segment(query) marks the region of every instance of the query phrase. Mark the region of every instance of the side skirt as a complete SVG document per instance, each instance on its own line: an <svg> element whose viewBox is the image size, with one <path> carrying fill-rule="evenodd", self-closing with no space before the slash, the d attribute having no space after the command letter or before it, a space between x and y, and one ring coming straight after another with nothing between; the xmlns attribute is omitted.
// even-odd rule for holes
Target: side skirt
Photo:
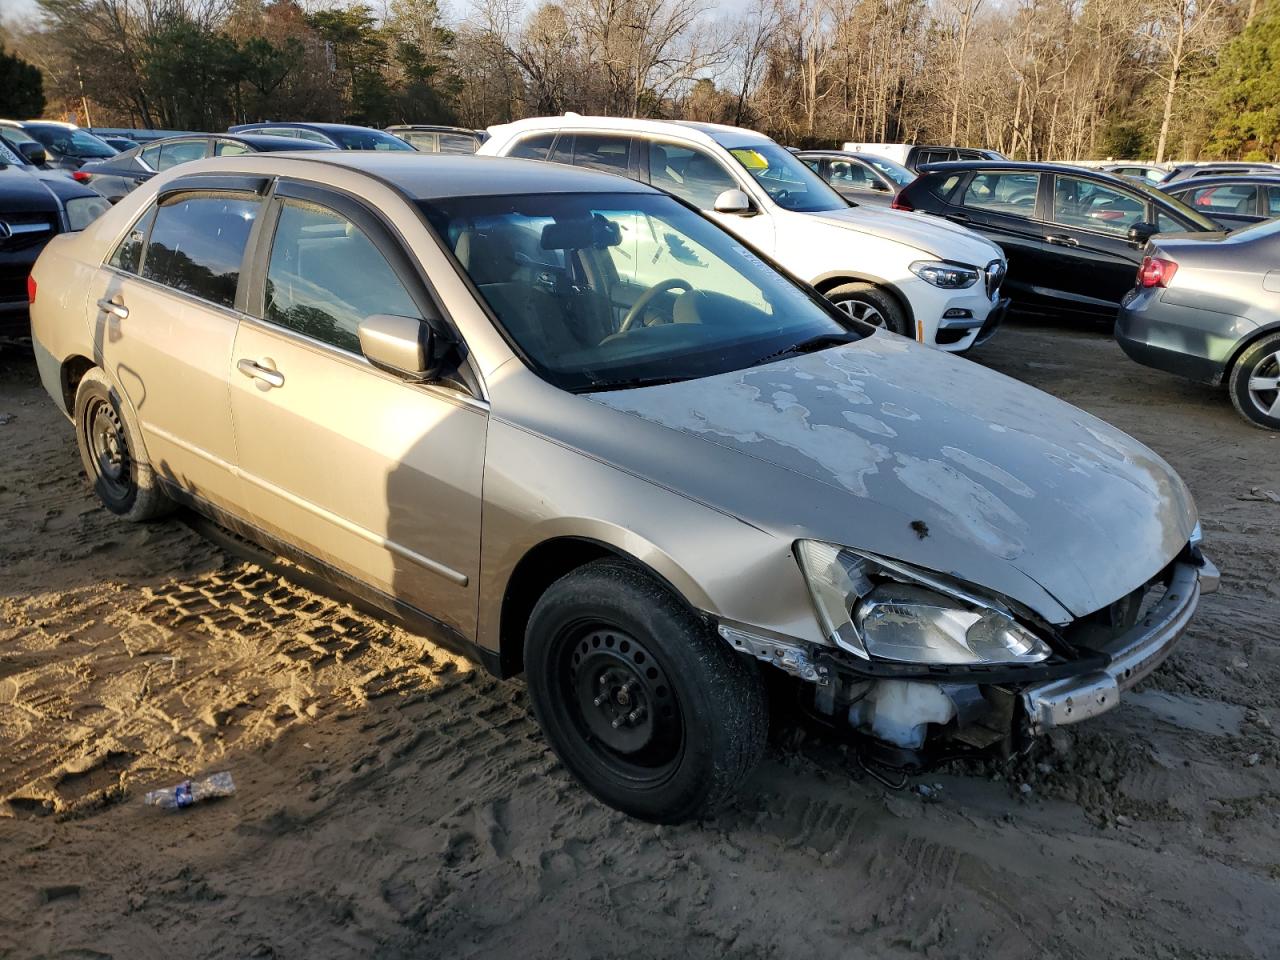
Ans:
<svg viewBox="0 0 1280 960"><path fill-rule="evenodd" d="M499 655L480 646L429 614L363 582L328 563L163 479L164 493L189 510L179 517L193 530L226 551L309 590L352 605L363 613L395 623L481 665L492 675L505 679ZM280 557L291 563L282 563Z"/></svg>

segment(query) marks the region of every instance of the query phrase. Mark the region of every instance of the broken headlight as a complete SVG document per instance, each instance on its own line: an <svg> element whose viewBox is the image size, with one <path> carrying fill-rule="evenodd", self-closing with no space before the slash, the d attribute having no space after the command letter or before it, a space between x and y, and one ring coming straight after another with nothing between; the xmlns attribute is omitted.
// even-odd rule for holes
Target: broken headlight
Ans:
<svg viewBox="0 0 1280 960"><path fill-rule="evenodd" d="M1040 662L1052 654L1046 643L1015 620L1006 605L980 591L946 577L893 561L818 541L797 541L797 554L812 595L820 625L831 642L860 657L902 663L961 665Z"/></svg>

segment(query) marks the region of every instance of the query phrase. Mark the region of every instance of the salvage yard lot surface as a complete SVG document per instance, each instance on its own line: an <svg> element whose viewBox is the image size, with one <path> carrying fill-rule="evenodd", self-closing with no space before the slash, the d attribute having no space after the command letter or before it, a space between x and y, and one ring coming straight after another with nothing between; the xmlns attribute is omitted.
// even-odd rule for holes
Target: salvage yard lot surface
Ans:
<svg viewBox="0 0 1280 960"><path fill-rule="evenodd" d="M29 353L0 352L0 905L0 957L707 957L1260 958L1280 956L1280 505L1280 437L1247 427L1218 392L1130 364L1104 335L1011 325L974 358L1080 405L1148 443L1180 472L1198 499L1208 547L1223 572L1222 592L1207 598L1181 649L1118 711L1053 740L1041 753L1010 768L965 766L914 779L915 791L894 792L862 773L847 752L785 723L740 801L712 822L666 829L635 822L587 798L542 743L521 681L500 682L419 638L223 552L177 521L138 527L117 523L95 504L83 482L71 432L39 390ZM230 769L240 789L236 797L174 814L142 806L142 793L190 774Z"/></svg>

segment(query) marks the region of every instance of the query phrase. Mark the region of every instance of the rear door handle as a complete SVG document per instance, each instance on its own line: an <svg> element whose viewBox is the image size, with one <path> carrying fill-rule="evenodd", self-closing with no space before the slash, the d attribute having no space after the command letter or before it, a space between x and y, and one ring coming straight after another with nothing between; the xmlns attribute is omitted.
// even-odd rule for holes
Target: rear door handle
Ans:
<svg viewBox="0 0 1280 960"><path fill-rule="evenodd" d="M106 298L102 298L97 301L97 306L103 311L111 314L120 319L126 319L129 315L129 309L122 304Z"/></svg>
<svg viewBox="0 0 1280 960"><path fill-rule="evenodd" d="M271 387L282 387L286 381L281 373L276 370L263 366L252 360L246 358L237 361L237 368L243 375L257 380Z"/></svg>
<svg viewBox="0 0 1280 960"><path fill-rule="evenodd" d="M1065 235L1052 235L1044 237L1048 243L1062 246L1075 247L1079 246L1079 241L1073 237Z"/></svg>

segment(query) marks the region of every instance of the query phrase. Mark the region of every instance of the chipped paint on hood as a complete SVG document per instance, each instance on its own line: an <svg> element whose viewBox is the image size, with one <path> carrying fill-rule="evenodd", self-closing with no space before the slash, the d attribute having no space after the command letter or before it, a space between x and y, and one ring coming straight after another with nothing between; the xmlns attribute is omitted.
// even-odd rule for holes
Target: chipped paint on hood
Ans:
<svg viewBox="0 0 1280 960"><path fill-rule="evenodd" d="M855 513L853 526L875 526L883 515L914 517L970 546L975 555L1007 562L1038 584L1074 615L1081 616L1113 601L1152 577L1185 545L1197 518L1189 492L1170 466L1144 445L1076 407L973 363L883 332L856 343L713 377L648 388L590 395L594 402L769 463L838 490L846 496L831 507ZM922 562L904 534L900 559Z"/></svg>

